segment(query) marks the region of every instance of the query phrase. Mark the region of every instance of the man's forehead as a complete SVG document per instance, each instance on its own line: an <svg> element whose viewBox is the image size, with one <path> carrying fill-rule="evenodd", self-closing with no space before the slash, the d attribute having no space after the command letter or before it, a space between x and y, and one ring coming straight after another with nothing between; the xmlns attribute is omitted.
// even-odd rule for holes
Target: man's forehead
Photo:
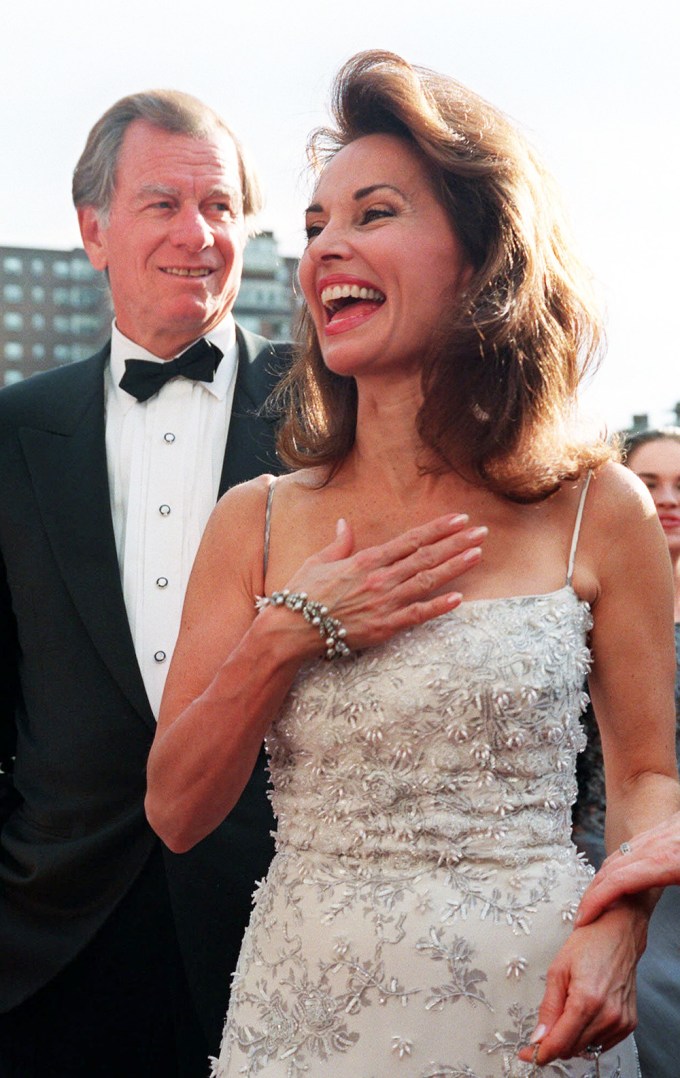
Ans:
<svg viewBox="0 0 680 1078"><path fill-rule="evenodd" d="M187 163L213 163L227 170L238 169L238 152L233 138L226 129L217 128L200 135L171 131L143 120L135 120L129 125L122 142L119 159L131 164L140 161L157 160L159 164L175 160Z"/></svg>
<svg viewBox="0 0 680 1078"><path fill-rule="evenodd" d="M169 131L142 121L135 121L128 129L122 145L117 168L116 186L130 186L137 191L147 188L170 190L184 185L187 179L197 178L207 187L223 193L242 190L241 170L236 146L228 132L216 128L213 135L198 137Z"/></svg>

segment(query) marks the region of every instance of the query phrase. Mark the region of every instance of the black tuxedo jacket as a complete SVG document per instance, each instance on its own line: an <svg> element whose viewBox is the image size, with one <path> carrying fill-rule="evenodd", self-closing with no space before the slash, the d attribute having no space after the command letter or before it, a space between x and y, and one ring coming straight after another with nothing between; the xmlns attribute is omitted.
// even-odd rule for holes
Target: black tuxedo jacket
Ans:
<svg viewBox="0 0 680 1078"><path fill-rule="evenodd" d="M158 840L146 822L143 805L146 761L155 726L134 651L123 598L110 509L104 431L104 372L110 346L90 359L46 373L0 391L0 755L0 1011L10 1009L51 979L91 938L135 879ZM217 1045L233 968L248 917L254 881L265 874L272 852L272 820L262 759L236 808L221 826L187 855L164 854L175 920L197 1006L211 1044ZM273 423L255 414L280 374L288 350L238 329L239 364L220 491L275 468Z"/></svg>

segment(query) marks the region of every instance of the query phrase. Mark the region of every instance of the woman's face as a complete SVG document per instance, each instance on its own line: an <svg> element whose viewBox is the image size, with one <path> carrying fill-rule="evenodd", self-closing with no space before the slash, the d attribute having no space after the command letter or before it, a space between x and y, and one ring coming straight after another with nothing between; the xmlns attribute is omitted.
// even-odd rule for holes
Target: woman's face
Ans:
<svg viewBox="0 0 680 1078"><path fill-rule="evenodd" d="M447 214L435 197L422 161L408 142L397 136L379 134L362 137L341 149L325 167L306 217L308 244L301 261L299 276L326 364L338 374L355 375L394 372L412 374L419 371L422 353L445 308L471 275Z"/></svg>
<svg viewBox="0 0 680 1078"><path fill-rule="evenodd" d="M670 438L664 438L645 443L634 450L628 457L627 464L643 481L650 491L672 555L680 555L680 442Z"/></svg>

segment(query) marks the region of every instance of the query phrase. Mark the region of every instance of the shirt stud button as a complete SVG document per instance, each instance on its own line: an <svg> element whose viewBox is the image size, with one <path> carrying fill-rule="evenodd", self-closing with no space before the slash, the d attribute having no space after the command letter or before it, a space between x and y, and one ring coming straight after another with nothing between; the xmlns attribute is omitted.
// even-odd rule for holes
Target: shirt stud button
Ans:
<svg viewBox="0 0 680 1078"><path fill-rule="evenodd" d="M159 513L163 516L167 516L171 513L171 509L169 505L165 504L161 504L159 507Z"/></svg>
<svg viewBox="0 0 680 1078"><path fill-rule="evenodd" d="M175 434L172 432L167 432L163 435L165 443L173 443L176 438Z"/></svg>
<svg viewBox="0 0 680 1078"><path fill-rule="evenodd" d="M167 587L169 582L167 578L162 576L156 579L156 583L159 588L163 588Z"/></svg>
<svg viewBox="0 0 680 1078"><path fill-rule="evenodd" d="M165 652L159 649L154 655L154 659L157 663L161 663L165 661L167 656Z"/></svg>

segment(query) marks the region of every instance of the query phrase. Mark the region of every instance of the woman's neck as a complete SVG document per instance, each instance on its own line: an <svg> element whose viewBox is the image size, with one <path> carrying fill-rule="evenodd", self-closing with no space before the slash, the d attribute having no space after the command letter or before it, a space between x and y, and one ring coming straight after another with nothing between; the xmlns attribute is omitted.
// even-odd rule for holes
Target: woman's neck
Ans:
<svg viewBox="0 0 680 1078"><path fill-rule="evenodd" d="M367 392L359 395L355 443L348 464L356 479L368 478L374 489L388 488L393 497L407 502L417 491L420 495L435 479L431 474L434 464L433 455L423 444L417 432L416 422L421 400L419 385L407 383L390 388L391 392L381 391L380 395Z"/></svg>

